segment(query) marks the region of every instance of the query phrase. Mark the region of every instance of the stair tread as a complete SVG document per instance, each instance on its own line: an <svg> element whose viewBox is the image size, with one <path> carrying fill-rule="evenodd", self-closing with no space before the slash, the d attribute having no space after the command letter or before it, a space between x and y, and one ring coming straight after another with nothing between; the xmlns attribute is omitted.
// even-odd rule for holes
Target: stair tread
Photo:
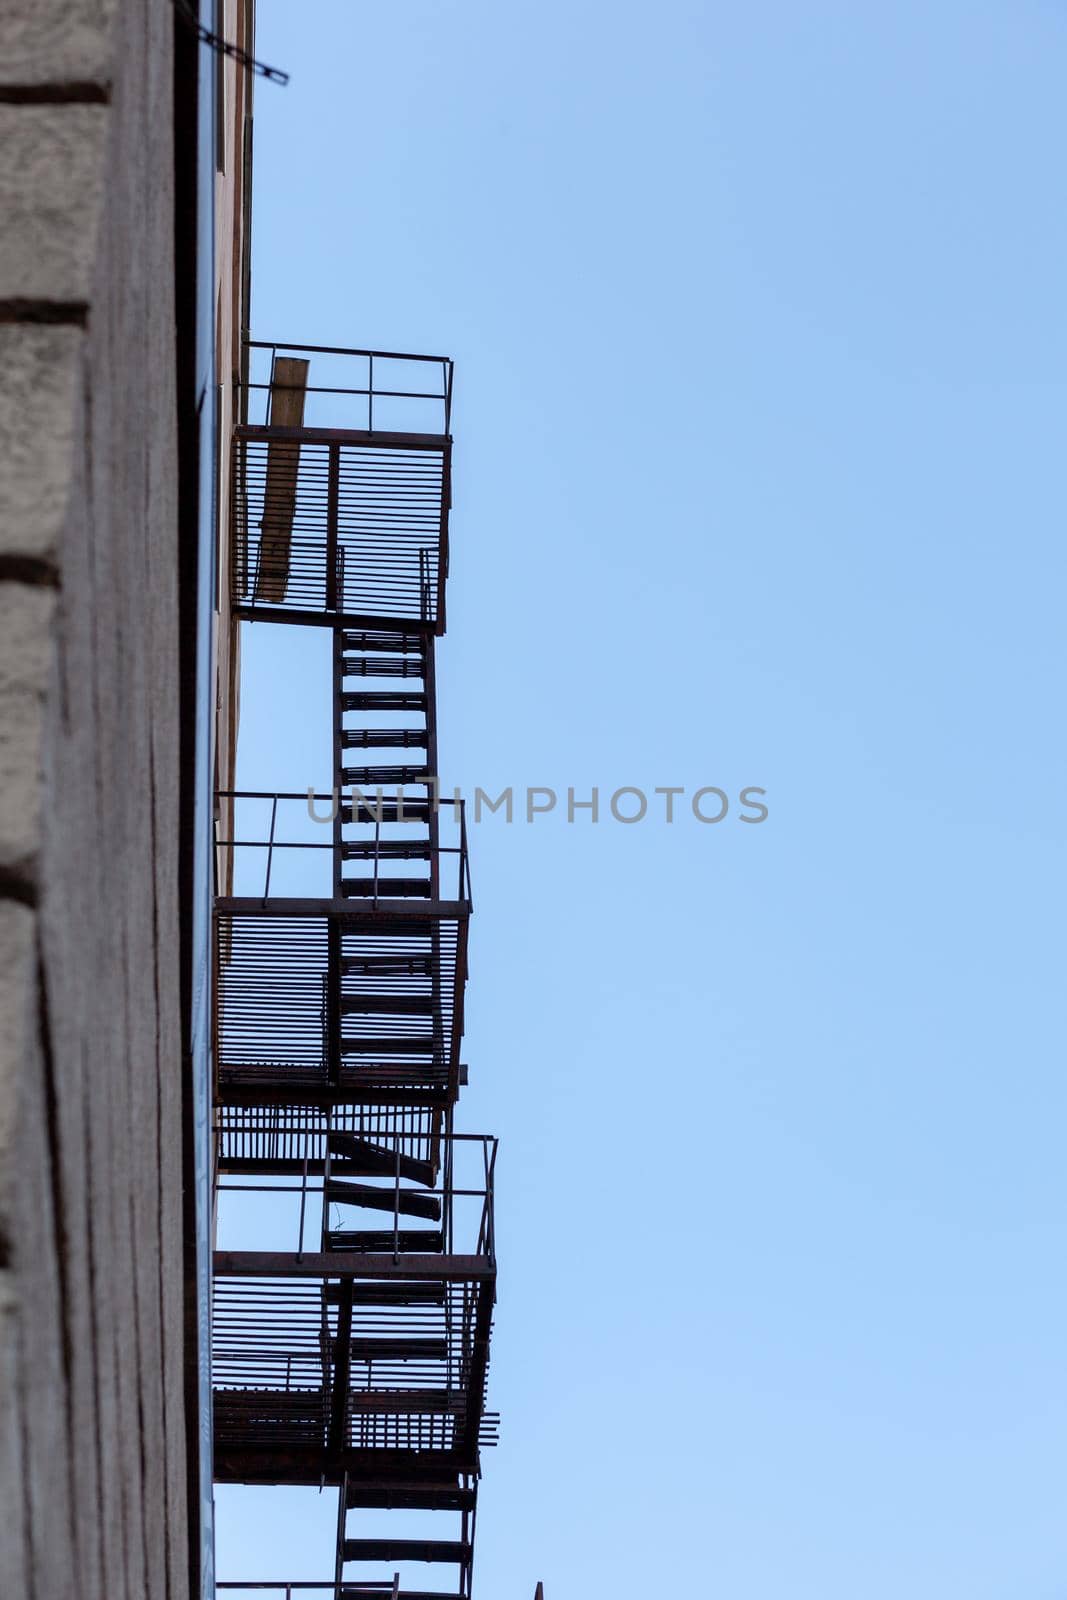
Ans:
<svg viewBox="0 0 1067 1600"><path fill-rule="evenodd" d="M331 1178L326 1188L327 1199L332 1203L360 1206L392 1213L394 1209L401 1215L419 1217L438 1222L441 1216L441 1202L438 1196L402 1189L398 1191L385 1187L377 1187Z"/></svg>
<svg viewBox="0 0 1067 1600"><path fill-rule="evenodd" d="M405 1036L357 1036L345 1035L341 1041L341 1053L343 1058L357 1054L361 1056L390 1055L396 1054L432 1057L440 1052L440 1047L431 1037Z"/></svg>
<svg viewBox="0 0 1067 1600"><path fill-rule="evenodd" d="M455 1482L369 1483L349 1479L345 1509L421 1509L473 1510L476 1502L476 1489Z"/></svg>
<svg viewBox="0 0 1067 1600"><path fill-rule="evenodd" d="M461 1594L449 1592L427 1591L416 1591L401 1589L398 1595L398 1600L465 1600ZM343 1587L341 1591L342 1600L367 1600L367 1591L358 1587ZM387 1600L387 1597L380 1597L380 1600Z"/></svg>
<svg viewBox="0 0 1067 1600"><path fill-rule="evenodd" d="M376 879L371 877L358 877L342 878L341 887L343 895L355 897L376 897L382 899L411 898L429 898L431 887L429 879L421 879L380 876Z"/></svg>
<svg viewBox="0 0 1067 1600"><path fill-rule="evenodd" d="M424 645L424 635L414 631L401 629L343 629L343 645L344 649L359 650L363 649L412 653L421 653Z"/></svg>
<svg viewBox="0 0 1067 1600"><path fill-rule="evenodd" d="M406 1282L391 1282L377 1283L360 1282L352 1285L353 1304L359 1306L443 1306L446 1299L446 1287L444 1283ZM326 1299L329 1304L338 1304L341 1297L340 1285L328 1284L326 1288Z"/></svg>
<svg viewBox="0 0 1067 1600"><path fill-rule="evenodd" d="M445 1338L396 1338L380 1337L376 1338L358 1337L351 1340L350 1348L352 1361L389 1360L422 1360L445 1361L448 1354L448 1344ZM332 1341L334 1359L336 1359L336 1340Z"/></svg>
<svg viewBox="0 0 1067 1600"><path fill-rule="evenodd" d="M341 850L342 860L430 860L432 851L430 840L380 840L344 841Z"/></svg>
<svg viewBox="0 0 1067 1600"><path fill-rule="evenodd" d="M397 710L426 711L428 703L427 695L422 691L382 690L378 691L355 691L343 692L341 696L342 709L347 712L359 710Z"/></svg>
<svg viewBox="0 0 1067 1600"><path fill-rule="evenodd" d="M427 766L423 763L416 765L374 765L351 767L345 766L342 770L342 783L360 786L364 784L384 785L409 783L428 784L432 776Z"/></svg>
<svg viewBox="0 0 1067 1600"><path fill-rule="evenodd" d="M345 1132L333 1131L328 1136L328 1143L331 1153L351 1161L353 1171L365 1176L395 1174L397 1163L395 1151ZM432 1188L435 1177L434 1167L430 1162L401 1153L399 1160L400 1176Z"/></svg>
<svg viewBox="0 0 1067 1600"><path fill-rule="evenodd" d="M385 1230L332 1230L326 1235L328 1251L380 1254L392 1253L395 1249L402 1253L440 1254L443 1246L443 1237L440 1230Z"/></svg>
<svg viewBox="0 0 1067 1600"><path fill-rule="evenodd" d="M428 976L432 973L434 964L431 956L419 956L375 954L357 956L341 956L341 971L345 976L366 973L381 974L393 976Z"/></svg>
<svg viewBox="0 0 1067 1600"><path fill-rule="evenodd" d="M341 669L344 677L380 677L423 678L425 670L421 657L384 654L353 656L346 653L342 658Z"/></svg>
<svg viewBox="0 0 1067 1600"><path fill-rule="evenodd" d="M428 734L425 728L395 729L342 728L341 733L341 744L343 749L379 748L388 749L427 748Z"/></svg>
<svg viewBox="0 0 1067 1600"><path fill-rule="evenodd" d="M384 1091L398 1093L402 1090L436 1095L446 1087L449 1074L445 1065L389 1062L379 1060L368 1062L360 1061L344 1065L341 1076L341 1088L369 1092Z"/></svg>
<svg viewBox="0 0 1067 1600"><path fill-rule="evenodd" d="M386 994L342 994L340 1002L341 1015L346 1015L383 1013L393 1015L431 1016L435 1006L439 1004L432 995Z"/></svg>
<svg viewBox="0 0 1067 1600"><path fill-rule="evenodd" d="M343 1557L346 1562L360 1560L434 1561L468 1563L472 1548L468 1541L453 1541L405 1539L353 1539L345 1538L343 1542Z"/></svg>
<svg viewBox="0 0 1067 1600"><path fill-rule="evenodd" d="M430 804L425 798L405 797L401 808L393 800L385 799L379 804L374 794L368 794L358 808L358 813L354 815L353 806L347 802L341 803L340 816L342 824L348 826L364 826L375 823L427 823L430 816Z"/></svg>

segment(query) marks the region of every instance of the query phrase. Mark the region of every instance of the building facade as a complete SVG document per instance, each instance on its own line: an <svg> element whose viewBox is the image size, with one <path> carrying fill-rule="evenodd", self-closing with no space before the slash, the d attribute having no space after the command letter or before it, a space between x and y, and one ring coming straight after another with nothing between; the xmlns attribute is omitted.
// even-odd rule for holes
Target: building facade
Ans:
<svg viewBox="0 0 1067 1600"><path fill-rule="evenodd" d="M328 1485L337 1495L337 1539L308 1556L328 1595L427 1595L408 1564L434 1563L434 1595L470 1596L480 1452L495 1436L485 1391L496 1279L493 1140L458 1127L470 882L462 806L437 804L436 645L445 628L450 498L452 362L442 357L265 344L250 329L253 1L17 0L0 21L0 305L0 785L0 1590L5 1596L182 1599L214 1590L212 1482ZM332 820L309 851L284 835L305 775L277 795L242 795L237 767L242 628L251 624L325 631L333 664L317 687L333 725ZM298 1231L266 1225L243 1249L213 1249L234 1190L251 1186L291 1195ZM394 1513L433 1512L433 1536L393 1533Z"/></svg>

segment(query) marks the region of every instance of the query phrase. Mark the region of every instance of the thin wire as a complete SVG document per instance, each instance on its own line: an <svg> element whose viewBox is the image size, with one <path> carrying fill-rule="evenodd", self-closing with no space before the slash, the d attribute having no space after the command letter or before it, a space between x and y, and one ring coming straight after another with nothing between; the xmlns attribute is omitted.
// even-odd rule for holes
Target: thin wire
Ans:
<svg viewBox="0 0 1067 1600"><path fill-rule="evenodd" d="M192 27L200 41L219 53L234 60L257 75L284 87L291 80L289 74L258 61L236 45L224 39L202 24L189 0L173 0L174 6L184 21Z"/></svg>

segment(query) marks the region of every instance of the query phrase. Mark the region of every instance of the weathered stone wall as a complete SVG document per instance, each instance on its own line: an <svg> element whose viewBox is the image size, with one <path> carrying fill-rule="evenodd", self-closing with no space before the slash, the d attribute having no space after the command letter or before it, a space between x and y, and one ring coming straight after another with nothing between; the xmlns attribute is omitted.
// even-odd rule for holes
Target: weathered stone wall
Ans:
<svg viewBox="0 0 1067 1600"><path fill-rule="evenodd" d="M178 905L178 641L172 151L173 8L164 0L5 0L0 12L0 1595L50 1600L182 1599L188 1592L182 1294L182 1123Z"/></svg>

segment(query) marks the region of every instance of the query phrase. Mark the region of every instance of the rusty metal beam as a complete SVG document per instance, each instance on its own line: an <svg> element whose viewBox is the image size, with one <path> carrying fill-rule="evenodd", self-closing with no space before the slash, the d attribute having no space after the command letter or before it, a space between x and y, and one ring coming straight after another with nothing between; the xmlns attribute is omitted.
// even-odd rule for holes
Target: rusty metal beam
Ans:
<svg viewBox="0 0 1067 1600"><path fill-rule="evenodd" d="M268 1277L406 1280L427 1279L442 1282L495 1282L496 1268L491 1257L476 1255L407 1255L395 1262L393 1256L342 1251L304 1254L250 1251L216 1251L213 1258L215 1277Z"/></svg>
<svg viewBox="0 0 1067 1600"><path fill-rule="evenodd" d="M286 426L239 424L233 432L238 440L263 440L281 443L336 444L399 450L447 451L452 443L449 435L321 428L305 428L297 426Z"/></svg>
<svg viewBox="0 0 1067 1600"><path fill-rule="evenodd" d="M374 1451L361 1447L348 1448L336 1456L326 1457L318 1446L281 1446L269 1448L216 1441L214 1459L214 1481L228 1483L338 1486L347 1472L350 1483L363 1481L375 1486L393 1483L410 1484L422 1479L429 1483L453 1476L457 1481L471 1472L465 1452L449 1451ZM439 1509L453 1509L445 1503Z"/></svg>
<svg viewBox="0 0 1067 1600"><path fill-rule="evenodd" d="M410 900L380 899L376 902L353 897L312 899L308 898L273 896L265 902L259 897L232 897L218 897L215 901L215 912L220 916L292 917L339 916L351 919L381 920L385 918L432 919L468 921L470 913L469 902L453 900Z"/></svg>
<svg viewBox="0 0 1067 1600"><path fill-rule="evenodd" d="M229 1082L223 1073L216 1085L215 1100L217 1105L239 1107L274 1106L312 1107L318 1109L346 1105L441 1110L451 1103L456 1091L447 1087L415 1089L385 1085L371 1089L348 1085L313 1084L296 1078L290 1083L284 1082L284 1069L280 1069L275 1082Z"/></svg>
<svg viewBox="0 0 1067 1600"><path fill-rule="evenodd" d="M353 1311L352 1279L342 1282L338 1310L337 1331L334 1348L334 1357L328 1437L328 1449L333 1452L342 1450L346 1442L346 1407L349 1399Z"/></svg>

